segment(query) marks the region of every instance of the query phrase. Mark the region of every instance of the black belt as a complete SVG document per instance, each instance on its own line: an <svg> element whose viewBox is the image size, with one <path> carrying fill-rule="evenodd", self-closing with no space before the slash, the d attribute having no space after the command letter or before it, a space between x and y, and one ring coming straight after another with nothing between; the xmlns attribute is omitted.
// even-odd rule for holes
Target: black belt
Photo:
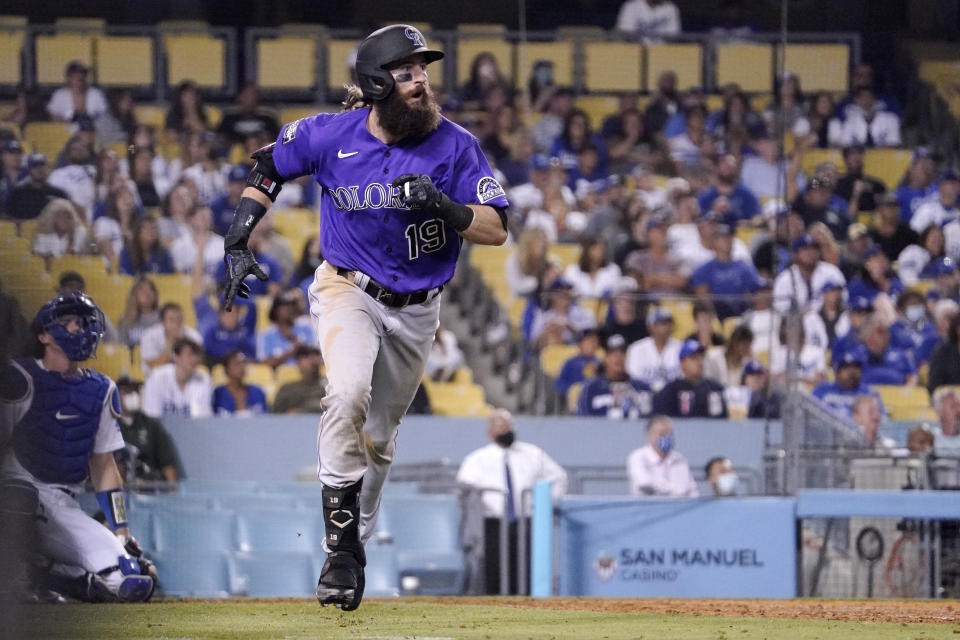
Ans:
<svg viewBox="0 0 960 640"><path fill-rule="evenodd" d="M352 282L377 301L386 306L398 308L413 304L421 304L431 299L440 293L444 289L442 285L433 289L416 291L411 293L404 294L392 292L361 272L348 270L337 266L336 270L338 275ZM361 287L361 283L364 278L367 282ZM362 276L359 282L357 276Z"/></svg>

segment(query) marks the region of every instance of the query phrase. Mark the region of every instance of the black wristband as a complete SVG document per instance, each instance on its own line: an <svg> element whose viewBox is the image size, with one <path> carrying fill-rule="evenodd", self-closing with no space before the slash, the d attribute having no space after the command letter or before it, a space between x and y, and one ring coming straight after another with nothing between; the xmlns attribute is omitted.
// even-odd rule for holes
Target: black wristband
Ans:
<svg viewBox="0 0 960 640"><path fill-rule="evenodd" d="M225 250L245 248L249 237L253 229L266 213L267 209L260 202L248 197L242 197L236 209L232 223L224 239L224 246Z"/></svg>
<svg viewBox="0 0 960 640"><path fill-rule="evenodd" d="M440 192L440 201L437 205L434 212L436 216L444 221L451 226L459 233L465 231L472 223L476 213L467 205L457 203L453 201L445 194Z"/></svg>

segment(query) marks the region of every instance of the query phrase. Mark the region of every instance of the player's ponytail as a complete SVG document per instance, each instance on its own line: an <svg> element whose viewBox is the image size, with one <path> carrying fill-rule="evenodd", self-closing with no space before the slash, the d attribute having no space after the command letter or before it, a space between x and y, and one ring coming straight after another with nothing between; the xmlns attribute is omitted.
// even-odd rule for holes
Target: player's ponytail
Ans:
<svg viewBox="0 0 960 640"><path fill-rule="evenodd" d="M356 84L349 83L344 85L346 92L346 97L342 104L344 112L355 110L355 109L369 107L370 105L365 102L363 96L362 89Z"/></svg>

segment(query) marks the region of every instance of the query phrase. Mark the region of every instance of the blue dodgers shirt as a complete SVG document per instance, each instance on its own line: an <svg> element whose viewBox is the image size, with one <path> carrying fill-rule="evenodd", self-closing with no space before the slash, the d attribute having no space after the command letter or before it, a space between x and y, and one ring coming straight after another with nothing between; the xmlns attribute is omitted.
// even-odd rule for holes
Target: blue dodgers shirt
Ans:
<svg viewBox="0 0 960 640"><path fill-rule="evenodd" d="M865 395L877 398L880 413L886 415L885 408L878 393L863 383L852 389L846 389L835 382L822 382L812 391L812 395L822 401L829 407L847 417L851 417L853 405L857 396Z"/></svg>
<svg viewBox="0 0 960 640"><path fill-rule="evenodd" d="M760 288L762 282L754 266L739 260L735 260L725 263L715 258L696 269L691 276L689 284L691 288L695 289L699 286L706 285L710 293L716 295L744 296L742 300L720 298L714 301L717 314L720 320L724 320L728 317L742 315L750 305L747 296Z"/></svg>
<svg viewBox="0 0 960 640"><path fill-rule="evenodd" d="M322 188L320 240L323 257L335 266L361 271L398 294L441 286L452 277L461 246L461 237L452 227L421 211L405 208L400 197L400 189L391 187L391 181L404 174L427 174L441 191L458 203L508 207L508 202L473 134L442 117L438 128L425 138L388 145L373 136L366 128L367 108L336 114L321 113L283 126L272 155L278 172L287 179L310 174Z"/></svg>

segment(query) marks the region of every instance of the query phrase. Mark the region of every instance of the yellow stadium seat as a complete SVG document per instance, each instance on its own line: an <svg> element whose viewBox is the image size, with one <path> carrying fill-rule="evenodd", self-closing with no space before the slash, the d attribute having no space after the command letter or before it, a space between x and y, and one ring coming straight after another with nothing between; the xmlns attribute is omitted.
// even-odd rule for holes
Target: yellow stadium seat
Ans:
<svg viewBox="0 0 960 640"><path fill-rule="evenodd" d="M23 315L31 320L41 306L53 298L55 294L56 283L50 275L42 271L31 271L20 269L10 272L5 264L0 267L0 280L3 284L3 290L11 295L19 301Z"/></svg>
<svg viewBox="0 0 960 640"><path fill-rule="evenodd" d="M145 36L112 36L98 35L95 41L97 54L96 77L98 84L109 86L151 86L154 82L154 60L153 39Z"/></svg>
<svg viewBox="0 0 960 640"><path fill-rule="evenodd" d="M761 94L750 96L749 100L752 109L759 113L765 111L772 104L773 98L772 94L768 93L764 94ZM792 139L789 143L789 147L788 154L792 149Z"/></svg>
<svg viewBox="0 0 960 640"><path fill-rule="evenodd" d="M36 77L39 84L55 85L63 84L65 67L70 61L79 60L89 67L93 62L93 36L85 33L72 33L67 32L48 35L37 35L34 41L36 57Z"/></svg>
<svg viewBox="0 0 960 640"><path fill-rule="evenodd" d="M106 26L106 20L102 18L80 17L57 17L54 22L55 27L59 30L77 31L102 32Z"/></svg>
<svg viewBox="0 0 960 640"><path fill-rule="evenodd" d="M472 371L469 367L463 366L458 368L453 377L452 382L460 384L473 384L474 382Z"/></svg>
<svg viewBox="0 0 960 640"><path fill-rule="evenodd" d="M162 20L157 23L158 28L162 31L167 32L182 32L186 31L199 32L204 32L210 27L204 20L188 19L172 19L170 20Z"/></svg>
<svg viewBox="0 0 960 640"><path fill-rule="evenodd" d="M0 59L7 61L0 65L0 84L18 85L22 82L21 67L20 63L24 40L25 31L20 29L0 30Z"/></svg>
<svg viewBox="0 0 960 640"><path fill-rule="evenodd" d="M574 42L570 40L559 40L554 42L530 42L518 45L517 50L518 61L516 85L525 87L529 80L534 62L541 60L546 60L553 63L553 72L554 84L562 86L572 86L574 79Z"/></svg>
<svg viewBox="0 0 960 640"><path fill-rule="evenodd" d="M501 23L461 23L457 25L456 29L459 34L474 34L478 33L485 34L493 34L498 35L506 33L506 26Z"/></svg>
<svg viewBox="0 0 960 640"><path fill-rule="evenodd" d="M52 165L58 155L72 135L72 125L60 122L34 122L27 124L24 130L24 139L32 146L34 151L44 153Z"/></svg>
<svg viewBox="0 0 960 640"><path fill-rule="evenodd" d="M733 330L739 325L741 321L741 317L733 316L735 317L730 317L724 320L722 324L722 334L725 338L729 339L732 334ZM827 354L828 358L830 354L828 349Z"/></svg>
<svg viewBox="0 0 960 640"><path fill-rule="evenodd" d="M301 380L300 371L296 365L280 364L275 371L275 381L278 386L292 382L296 382Z"/></svg>
<svg viewBox="0 0 960 640"><path fill-rule="evenodd" d="M94 299L105 315L115 323L119 321L125 310L127 299L134 282L134 277L124 274L103 274L97 277L90 277L85 272L86 292Z"/></svg>
<svg viewBox="0 0 960 640"><path fill-rule="evenodd" d="M205 33L165 33L164 38L164 47L167 58L167 82L171 87L185 80L192 80L201 88L222 89L226 84L225 62L226 56L226 41Z"/></svg>
<svg viewBox="0 0 960 640"><path fill-rule="evenodd" d="M280 110L280 122L284 124L292 122L303 118L312 116L327 110L326 108L310 107L287 107Z"/></svg>
<svg viewBox="0 0 960 640"><path fill-rule="evenodd" d="M808 176L812 175L816 166L823 162L832 162L842 171L844 166L842 159L842 152L838 149L811 149L804 152L801 162L801 166L803 170Z"/></svg>
<svg viewBox="0 0 960 640"><path fill-rule="evenodd" d="M589 119L591 128L596 132L600 130L603 121L606 116L616 113L618 109L618 101L615 96L603 95L589 95L587 96L580 96L575 99L575 107L584 111L587 115Z"/></svg>
<svg viewBox="0 0 960 640"><path fill-rule="evenodd" d="M141 372L134 369L134 365L130 351L126 345L114 343L103 343L98 346L96 356L84 362L82 366L102 373L115 381L124 374L136 379L138 378L133 374Z"/></svg>
<svg viewBox="0 0 960 640"><path fill-rule="evenodd" d="M345 84L351 82L351 76L347 61L351 52L358 44L353 40L343 40L331 39L326 41L326 59L327 87L332 90L338 91L342 90Z"/></svg>
<svg viewBox="0 0 960 640"><path fill-rule="evenodd" d="M578 406L579 398L583 388L583 383L578 382L571 385L567 392L566 397L567 406L570 413L576 413Z"/></svg>
<svg viewBox="0 0 960 640"><path fill-rule="evenodd" d="M211 128L216 128L222 120L222 112L218 107L211 105L204 105L204 112L207 117L208 123Z"/></svg>
<svg viewBox="0 0 960 640"><path fill-rule="evenodd" d="M434 383L425 384L434 414L463 417L477 417L489 415L490 409L486 402L482 387L474 384L462 384L454 382L442 383Z"/></svg>
<svg viewBox="0 0 960 640"><path fill-rule="evenodd" d="M565 361L578 354L578 347L575 345L549 345L541 351L540 358L541 369L547 376L556 377L559 373Z"/></svg>
<svg viewBox="0 0 960 640"><path fill-rule="evenodd" d="M29 238L16 236L16 223L3 221L3 228L2 237L0 237L0 250L13 256L19 256L28 255L31 250L31 243Z"/></svg>
<svg viewBox="0 0 960 640"><path fill-rule="evenodd" d="M275 377L274 370L269 366L265 364L251 362L247 364L246 379L248 382L260 385L270 385L275 384Z"/></svg>
<svg viewBox="0 0 960 640"><path fill-rule="evenodd" d="M606 33L602 27L595 25L565 25L557 27L556 34L558 39L605 39Z"/></svg>
<svg viewBox="0 0 960 640"><path fill-rule="evenodd" d="M457 41L457 82L463 84L469 80L471 66L476 56L482 53L489 53L493 55L501 72L509 83L514 77L513 60L515 46L492 32L489 36L481 37L460 37ZM431 77L437 73L431 66Z"/></svg>
<svg viewBox="0 0 960 640"><path fill-rule="evenodd" d="M865 152L864 165L864 173L874 176L882 180L890 191L896 189L900 181L904 176L910 164L912 153L909 149L869 149Z"/></svg>
<svg viewBox="0 0 960 640"><path fill-rule="evenodd" d="M273 222L275 231L289 242L295 256L300 256L305 243L310 238L317 235L319 231L319 215L314 211L303 208L291 208L275 211L273 215Z"/></svg>
<svg viewBox="0 0 960 640"><path fill-rule="evenodd" d="M511 300L507 309L508 321L512 329L519 331L522 325L523 317L527 304L527 300L523 298L516 298Z"/></svg>
<svg viewBox="0 0 960 640"><path fill-rule="evenodd" d="M183 311L185 324L196 329L196 319L192 296L192 281L190 276L181 274L150 274L149 277L157 287L160 305L173 302L179 304Z"/></svg>
<svg viewBox="0 0 960 640"><path fill-rule="evenodd" d="M786 48L785 70L799 76L804 91L823 91L846 92L848 88L849 62L849 47L845 44L788 44Z"/></svg>
<svg viewBox="0 0 960 640"><path fill-rule="evenodd" d="M106 276L107 272L106 267L103 261L99 256L85 255L65 255L51 259L49 270L56 278L65 271L76 271L86 278L89 277L93 278L99 275Z"/></svg>
<svg viewBox="0 0 960 640"><path fill-rule="evenodd" d="M316 86L317 68L316 41L314 37L287 35L272 39L262 38L256 41L256 78L261 89L292 89L311 90Z"/></svg>
<svg viewBox="0 0 960 640"><path fill-rule="evenodd" d="M871 387L879 394L891 419L900 420L926 419L931 411L930 404L930 397L925 387L921 386L908 387L896 385L872 385Z"/></svg>
<svg viewBox="0 0 960 640"><path fill-rule="evenodd" d="M272 305L272 297L268 295L254 296L254 301L257 315L256 322L256 327L258 331L266 328L270 325L269 312Z"/></svg>
<svg viewBox="0 0 960 640"><path fill-rule="evenodd" d="M27 16L19 15L0 14L0 26L9 27L26 27L28 24L28 20Z"/></svg>
<svg viewBox="0 0 960 640"><path fill-rule="evenodd" d="M138 122L145 125L152 126L158 132L164 128L167 109L165 105L145 104L147 105L135 105L134 112Z"/></svg>
<svg viewBox="0 0 960 640"><path fill-rule="evenodd" d="M642 46L638 44L619 42L591 42L583 42L585 82L587 90L593 92L640 91L643 85L642 78Z"/></svg>
<svg viewBox="0 0 960 640"><path fill-rule="evenodd" d="M703 85L702 72L702 51L699 44L651 44L646 46L646 81L644 85L648 91L653 91L656 86L656 81L661 72L669 70L674 71L677 77L677 89L682 90L692 87L699 87Z"/></svg>
<svg viewBox="0 0 960 640"><path fill-rule="evenodd" d="M765 367L769 367L770 361L770 353L767 349L762 351L757 351L753 353L753 357L761 362Z"/></svg>
<svg viewBox="0 0 960 640"><path fill-rule="evenodd" d="M565 267L571 264L578 262L580 258L581 248L579 244L569 243L567 244L554 244L549 247L548 254L557 257Z"/></svg>
<svg viewBox="0 0 960 640"><path fill-rule="evenodd" d="M768 44L742 43L738 44L719 44L716 49L716 81L718 86L722 87L730 83L737 83L744 92L768 92L772 90L773 84L773 47Z"/></svg>
<svg viewBox="0 0 960 640"><path fill-rule="evenodd" d="M738 227L735 232L735 237L743 242L749 247L752 240L757 231L757 228L742 227Z"/></svg>

